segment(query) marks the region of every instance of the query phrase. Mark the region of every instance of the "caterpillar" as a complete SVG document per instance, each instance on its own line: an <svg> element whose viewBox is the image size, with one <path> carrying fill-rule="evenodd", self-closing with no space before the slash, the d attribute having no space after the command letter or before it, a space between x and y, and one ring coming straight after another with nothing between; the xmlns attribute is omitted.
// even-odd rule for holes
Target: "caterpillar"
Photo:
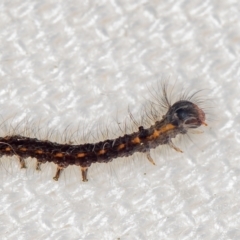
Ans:
<svg viewBox="0 0 240 240"><path fill-rule="evenodd" d="M165 107L166 111L164 115L156 115L156 111L151 111L148 117L156 120L149 126L139 126L137 131L111 139L107 139L96 143L72 144L68 143L63 144L46 140L44 141L40 139L28 137L20 135L8 135L0 138L0 156L11 156L16 155L19 159L21 169L26 167L25 159L29 157L37 159L36 170L41 170L41 165L47 162L52 162L57 165L57 169L53 179L57 182L62 172L62 171L70 165L75 165L80 167L83 182L88 181L88 168L94 163L107 163L121 157L127 157L132 155L137 152L144 153L151 164L155 165L155 162L150 153L151 150L161 145L167 145L179 153L183 151L175 145L172 140L178 135L182 135L187 134L190 129L194 129L203 125L207 127L205 112L197 103L193 101L194 97L198 92L196 92L189 96L183 94L176 103L171 104L167 92L167 84L162 84L162 96L161 101L154 105L153 109Z"/></svg>

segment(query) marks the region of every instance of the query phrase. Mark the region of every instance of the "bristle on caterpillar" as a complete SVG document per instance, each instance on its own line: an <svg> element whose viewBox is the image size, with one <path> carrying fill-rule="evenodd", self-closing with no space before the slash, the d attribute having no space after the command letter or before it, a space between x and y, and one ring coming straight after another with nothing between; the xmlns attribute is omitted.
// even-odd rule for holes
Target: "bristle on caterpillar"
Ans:
<svg viewBox="0 0 240 240"><path fill-rule="evenodd" d="M189 97L184 96L173 104L171 104L167 96L166 86L163 86L163 94L159 108L163 106L168 111L162 116L156 116L156 112L152 115L154 119L158 119L149 127L139 126L137 131L112 139L108 139L95 143L88 143L75 145L73 144L62 144L50 141L45 141L35 138L26 137L21 135L15 135L0 137L0 156L18 156L21 168L27 168L24 159L29 157L37 159L36 170L41 170L41 164L48 162L52 162L57 165L57 169L53 179L57 181L61 175L63 170L70 165L75 165L80 167L83 182L88 181L87 173L90 166L94 163L107 163L117 158L130 156L137 152L144 153L151 164L155 165L155 160L151 157L150 150L162 145L167 145L179 152L183 152L171 141L178 135L183 134L187 134L188 130L197 128L203 125L207 125L205 121L205 112L195 103L191 101L194 94Z"/></svg>

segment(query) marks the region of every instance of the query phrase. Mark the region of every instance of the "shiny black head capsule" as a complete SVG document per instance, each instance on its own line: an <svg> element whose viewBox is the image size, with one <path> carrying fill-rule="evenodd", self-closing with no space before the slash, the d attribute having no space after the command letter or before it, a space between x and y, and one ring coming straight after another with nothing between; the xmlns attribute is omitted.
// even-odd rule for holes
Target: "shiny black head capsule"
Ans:
<svg viewBox="0 0 240 240"><path fill-rule="evenodd" d="M202 125L207 125L205 122L205 114L202 109L201 109L195 104L189 101L185 100L180 100L173 104L169 109L166 115L165 116L170 123L183 129L186 130L189 128L196 128Z"/></svg>

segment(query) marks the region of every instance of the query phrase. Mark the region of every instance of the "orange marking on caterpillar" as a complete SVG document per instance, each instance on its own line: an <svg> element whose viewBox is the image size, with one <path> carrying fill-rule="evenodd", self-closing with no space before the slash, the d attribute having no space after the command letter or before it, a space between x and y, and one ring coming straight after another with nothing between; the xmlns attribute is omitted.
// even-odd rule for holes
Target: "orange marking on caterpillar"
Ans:
<svg viewBox="0 0 240 240"><path fill-rule="evenodd" d="M106 150L103 149L99 151L98 154L98 155L102 155L106 153Z"/></svg>
<svg viewBox="0 0 240 240"><path fill-rule="evenodd" d="M77 156L79 158L85 157L87 155L84 153L78 153Z"/></svg>
<svg viewBox="0 0 240 240"><path fill-rule="evenodd" d="M164 126L158 130L154 130L153 134L151 135L146 139L151 140L158 138L161 134L166 133L166 132L171 130L177 127L175 127L175 126L171 124L168 124Z"/></svg>
<svg viewBox="0 0 240 240"><path fill-rule="evenodd" d="M43 154L43 151L41 150L36 150L35 153L38 154Z"/></svg>
<svg viewBox="0 0 240 240"><path fill-rule="evenodd" d="M139 137L136 137L130 141L134 144L139 144L141 142Z"/></svg>
<svg viewBox="0 0 240 240"><path fill-rule="evenodd" d="M121 149L125 148L125 144L120 144L117 149L117 150L121 150Z"/></svg>
<svg viewBox="0 0 240 240"><path fill-rule="evenodd" d="M57 153L56 152L55 157L63 157L65 155L62 153Z"/></svg>
<svg viewBox="0 0 240 240"><path fill-rule="evenodd" d="M27 151L27 148L21 148L18 150L23 151Z"/></svg>

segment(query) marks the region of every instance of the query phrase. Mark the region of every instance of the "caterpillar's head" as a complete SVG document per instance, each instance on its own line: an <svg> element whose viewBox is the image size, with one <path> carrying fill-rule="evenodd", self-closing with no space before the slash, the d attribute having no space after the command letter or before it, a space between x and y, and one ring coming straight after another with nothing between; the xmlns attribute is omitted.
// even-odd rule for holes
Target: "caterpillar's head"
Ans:
<svg viewBox="0 0 240 240"><path fill-rule="evenodd" d="M166 115L166 117L171 124L172 124L180 128L181 128L183 133L186 133L189 128L196 128L201 126L202 125L207 125L205 122L205 114L202 109L201 109L195 104L189 101L185 100L180 100L173 104L169 109Z"/></svg>

